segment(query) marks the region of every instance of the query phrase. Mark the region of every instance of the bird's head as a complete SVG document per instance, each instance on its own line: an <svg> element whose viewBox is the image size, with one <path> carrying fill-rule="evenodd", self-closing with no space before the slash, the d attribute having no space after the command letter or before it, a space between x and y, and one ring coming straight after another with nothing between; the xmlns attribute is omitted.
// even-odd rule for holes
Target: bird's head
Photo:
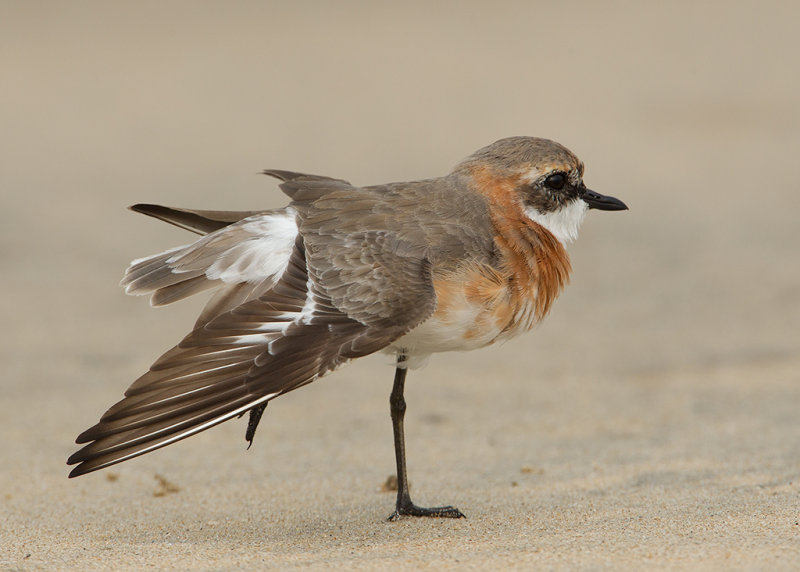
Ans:
<svg viewBox="0 0 800 572"><path fill-rule="evenodd" d="M526 217L544 227L560 241L565 244L575 239L580 225L589 209L608 210L626 210L627 206L621 201L613 197L600 194L587 188L583 181L584 165L574 154L565 147L551 140L529 137L513 137L500 140L477 151L456 167L456 171L470 174L481 192L487 195L495 205L507 203L520 208Z"/></svg>

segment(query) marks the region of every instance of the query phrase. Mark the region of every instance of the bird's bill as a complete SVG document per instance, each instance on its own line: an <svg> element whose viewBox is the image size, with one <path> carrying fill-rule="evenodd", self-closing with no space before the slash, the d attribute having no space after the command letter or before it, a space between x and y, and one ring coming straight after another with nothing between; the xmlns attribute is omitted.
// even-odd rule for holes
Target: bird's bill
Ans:
<svg viewBox="0 0 800 572"><path fill-rule="evenodd" d="M585 192L581 198L588 204L589 208L594 209L611 211L626 210L629 208L621 201L614 197L603 195L588 189Z"/></svg>

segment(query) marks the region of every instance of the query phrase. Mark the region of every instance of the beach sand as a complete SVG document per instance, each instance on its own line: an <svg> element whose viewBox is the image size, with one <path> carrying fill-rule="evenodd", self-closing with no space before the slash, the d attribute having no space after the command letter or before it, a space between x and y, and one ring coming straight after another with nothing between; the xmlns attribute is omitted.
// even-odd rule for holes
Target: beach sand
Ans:
<svg viewBox="0 0 800 572"><path fill-rule="evenodd" d="M0 10L0 122L2 318L0 433L0 570L425 569L799 569L800 565L800 187L795 172L800 144L797 6L779 2L747 7L721 2L657 5L496 3L491 9L479 2L376 4L69 3L5 3ZM388 401L393 372L388 355L366 357L269 405L250 451L242 418L138 459L70 481L65 463L76 435L90 425L156 357L187 333L203 299L154 310L115 286L129 260L192 240L186 232L124 210L136 201L208 209L266 209L286 202L273 181L256 174L263 168L291 169L342 177L360 185L439 176L472 151L499 138L520 133L558 139L585 160L587 186L626 201L628 213L591 212L571 253L575 274L546 321L533 332L496 348L434 356L427 368L408 374L406 431L412 496L418 504L454 504L468 516L463 520L387 519L395 498L381 487L395 469Z"/></svg>

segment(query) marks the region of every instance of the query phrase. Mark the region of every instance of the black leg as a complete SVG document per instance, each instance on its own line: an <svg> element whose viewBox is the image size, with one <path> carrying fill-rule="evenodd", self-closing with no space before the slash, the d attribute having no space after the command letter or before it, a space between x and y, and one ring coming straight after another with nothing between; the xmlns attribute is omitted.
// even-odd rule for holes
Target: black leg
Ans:
<svg viewBox="0 0 800 572"><path fill-rule="evenodd" d="M256 430L264 411L269 403L265 402L253 408L248 412L250 413L245 438L249 443L247 447L248 451L252 444Z"/></svg>
<svg viewBox="0 0 800 572"><path fill-rule="evenodd" d="M395 452L396 456L398 492L395 512L387 519L391 521L397 520L402 516L420 516L458 518L463 518L466 516L456 508L449 506L426 508L415 506L410 498L407 475L405 455L404 430L403 422L406 409L406 403L404 397L404 386L407 370L403 365L406 360L405 354L399 354L393 388L390 398L390 408L393 425Z"/></svg>

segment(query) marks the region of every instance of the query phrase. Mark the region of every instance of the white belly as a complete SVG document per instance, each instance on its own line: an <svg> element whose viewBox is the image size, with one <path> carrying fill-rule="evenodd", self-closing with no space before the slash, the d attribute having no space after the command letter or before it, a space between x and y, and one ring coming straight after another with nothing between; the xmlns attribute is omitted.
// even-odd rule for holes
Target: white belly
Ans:
<svg viewBox="0 0 800 572"><path fill-rule="evenodd" d="M385 351L392 353L404 352L408 358L407 367L413 369L424 366L431 354L450 351L464 351L482 348L494 342L503 334L503 330L495 324L493 320L481 320L481 313L477 308L448 314L447 319L434 315L411 331L391 344Z"/></svg>

